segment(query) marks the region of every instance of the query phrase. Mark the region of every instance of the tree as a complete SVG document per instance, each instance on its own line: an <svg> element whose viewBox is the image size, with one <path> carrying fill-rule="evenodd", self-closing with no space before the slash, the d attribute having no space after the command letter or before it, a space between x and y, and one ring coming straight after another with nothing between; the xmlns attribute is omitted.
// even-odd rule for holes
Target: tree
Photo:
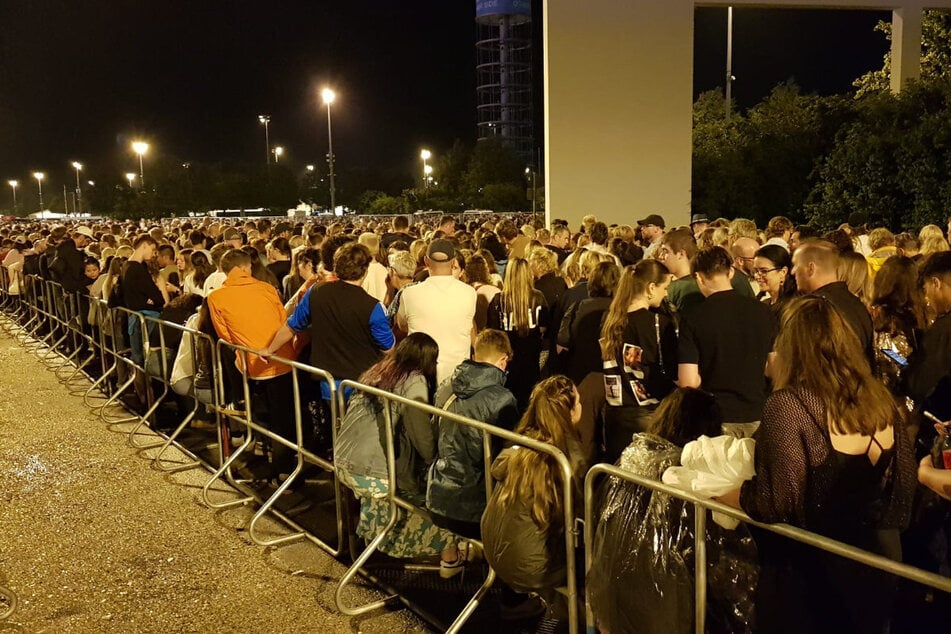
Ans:
<svg viewBox="0 0 951 634"><path fill-rule="evenodd" d="M921 79L951 78L951 14L937 10L923 11L922 27ZM888 91L890 87L891 53L889 49L884 56L882 68L867 73L853 82L857 90L856 97L860 98L872 93ZM892 42L892 23L880 20L874 30L884 33L888 42Z"/></svg>

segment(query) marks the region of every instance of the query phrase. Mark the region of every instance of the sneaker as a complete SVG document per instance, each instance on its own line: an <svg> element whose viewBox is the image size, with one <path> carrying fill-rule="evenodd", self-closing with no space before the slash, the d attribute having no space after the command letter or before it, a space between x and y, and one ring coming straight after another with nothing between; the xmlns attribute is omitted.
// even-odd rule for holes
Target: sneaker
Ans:
<svg viewBox="0 0 951 634"><path fill-rule="evenodd" d="M444 579L450 579L455 576L464 571L468 563L483 559L483 555L481 547L477 544L470 541L457 543L457 556L455 560L451 562L440 560L440 577Z"/></svg>

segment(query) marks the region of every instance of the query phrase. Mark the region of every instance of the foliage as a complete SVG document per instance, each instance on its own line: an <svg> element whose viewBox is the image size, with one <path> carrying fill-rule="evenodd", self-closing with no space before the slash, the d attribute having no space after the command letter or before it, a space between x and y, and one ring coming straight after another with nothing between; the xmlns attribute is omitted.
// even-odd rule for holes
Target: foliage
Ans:
<svg viewBox="0 0 951 634"><path fill-rule="evenodd" d="M926 79L948 79L951 75L951 22L951 13L938 10L928 10L923 13L922 30L921 78ZM867 73L854 81L853 85L857 88L856 97L860 98L873 93L888 91L890 87L891 54L890 50L885 53L882 68ZM884 33L887 41L892 42L892 23L880 20L874 30Z"/></svg>

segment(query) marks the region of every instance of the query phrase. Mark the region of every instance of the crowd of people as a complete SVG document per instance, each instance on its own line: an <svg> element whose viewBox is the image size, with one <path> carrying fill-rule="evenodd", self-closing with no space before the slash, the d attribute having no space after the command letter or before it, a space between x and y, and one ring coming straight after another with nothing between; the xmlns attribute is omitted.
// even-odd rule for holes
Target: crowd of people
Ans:
<svg viewBox="0 0 951 634"><path fill-rule="evenodd" d="M70 226L37 223L0 228L0 256L13 295L23 292L25 275L51 280L86 298L81 311L87 327L108 329L142 367L156 336L134 319L118 327L89 298L178 324L254 351L227 360L227 408L243 409L240 380L248 378L259 415L274 433L293 440L295 398L288 359L328 371L336 381L351 380L524 435L557 448L570 460L578 492L589 465L605 461L658 478L690 441L717 435L755 439L755 476L719 498L761 521L791 523L899 561L949 574L951 474L940 461L951 415L951 254L944 230L930 224L917 235L867 227L862 215L827 233L775 216L764 229L747 219L711 220L697 213L686 226L667 227L664 218L653 213L631 225L611 225L587 215L580 227L495 216L466 223L451 215L413 224L403 215L385 222L368 217L331 222L189 219ZM496 446L490 477L498 483L487 499L482 436L471 428L357 391L351 395L335 443L331 443L331 385L316 380L301 387L302 411L308 412L306 446L333 459L340 479L360 501L359 535L370 540L389 523L389 489L429 511L428 516L403 512L379 548L394 557L440 556L440 575L450 579L481 553L505 583L504 608L513 619L547 610L563 617L565 605L556 589L567 582L559 466L547 455L517 446ZM919 588L899 588L895 578L756 531L724 542L721 559L747 562L743 596L710 600L711 621L728 631L885 632L903 622L904 611L937 604ZM676 632L678 620L659 621L658 610L684 611L677 601L629 602L630 595L651 589L615 580L663 565L642 553L668 548L671 561L688 558L689 540L658 541L651 531L599 531L597 551L617 554L597 560L590 575L599 627L606 632L638 631L638 623L665 623ZM183 337L169 345L169 372L180 396L209 389L209 354ZM657 524L656 500L617 486L612 494L640 500L626 511L625 523ZM275 487L294 467L293 451L272 442L268 479ZM389 408L397 456L397 482L388 481L384 409ZM610 526L618 509L605 501L600 520Z"/></svg>

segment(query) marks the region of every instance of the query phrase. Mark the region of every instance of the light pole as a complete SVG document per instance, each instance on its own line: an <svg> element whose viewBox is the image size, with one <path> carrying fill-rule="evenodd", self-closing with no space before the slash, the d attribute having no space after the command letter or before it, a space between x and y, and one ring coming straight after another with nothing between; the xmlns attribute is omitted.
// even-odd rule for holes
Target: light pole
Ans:
<svg viewBox="0 0 951 634"><path fill-rule="evenodd" d="M39 203L39 210L43 211L42 185L42 182L46 175L42 172L34 172L33 176L37 181L38 185Z"/></svg>
<svg viewBox="0 0 951 634"><path fill-rule="evenodd" d="M270 115L259 115L258 117L259 123L263 125L265 131L266 153L266 162L269 166L270 162L270 154L269 133L269 129Z"/></svg>
<svg viewBox="0 0 951 634"><path fill-rule="evenodd" d="M420 157L423 162L423 181L424 189L429 187L429 175L431 174L432 170L431 166L428 165L428 160L432 157L432 153L427 149L422 149L420 153Z"/></svg>
<svg viewBox="0 0 951 634"><path fill-rule="evenodd" d="M81 200L82 193L80 179L80 172L84 166L80 162L74 161L71 166L75 169L76 175L76 199L74 203L74 213L78 214L81 213L82 199Z"/></svg>
<svg viewBox="0 0 951 634"><path fill-rule="evenodd" d="M19 184L17 180L9 180L8 183L12 190L13 200L13 205L14 215L16 212L17 205L16 194L16 189Z"/></svg>
<svg viewBox="0 0 951 634"><path fill-rule="evenodd" d="M129 186L131 190L133 187L134 180L137 174L133 173L126 173L125 176L128 181L129 181Z"/></svg>
<svg viewBox="0 0 951 634"><path fill-rule="evenodd" d="M331 105L335 99L335 92L329 88L324 88L321 93L323 102L327 107L328 139L328 158L330 186L331 212L335 212L336 207L335 202L335 185L334 156L332 142Z"/></svg>
<svg viewBox="0 0 951 634"><path fill-rule="evenodd" d="M424 165L424 187L428 189L432 183L433 177L432 179L433 168L432 166L427 164L428 165Z"/></svg>
<svg viewBox="0 0 951 634"><path fill-rule="evenodd" d="M283 154L285 149L281 146L277 146L273 149L273 153L275 158L275 164L279 164L279 159Z"/></svg>
<svg viewBox="0 0 951 634"><path fill-rule="evenodd" d="M733 7L729 5L728 10L727 37L727 49L725 81L725 117L728 122L732 111L732 83L735 79L732 72L733 52Z"/></svg>
<svg viewBox="0 0 951 634"><path fill-rule="evenodd" d="M526 167L525 172L527 177L530 177L531 181L532 193L532 212L535 216L537 207L536 182L536 172L530 167Z"/></svg>
<svg viewBox="0 0 951 634"><path fill-rule="evenodd" d="M140 189L144 187L144 179L143 156L149 149L149 144L142 141L137 141L132 144L133 151L138 155L140 167L139 180L140 178Z"/></svg>

